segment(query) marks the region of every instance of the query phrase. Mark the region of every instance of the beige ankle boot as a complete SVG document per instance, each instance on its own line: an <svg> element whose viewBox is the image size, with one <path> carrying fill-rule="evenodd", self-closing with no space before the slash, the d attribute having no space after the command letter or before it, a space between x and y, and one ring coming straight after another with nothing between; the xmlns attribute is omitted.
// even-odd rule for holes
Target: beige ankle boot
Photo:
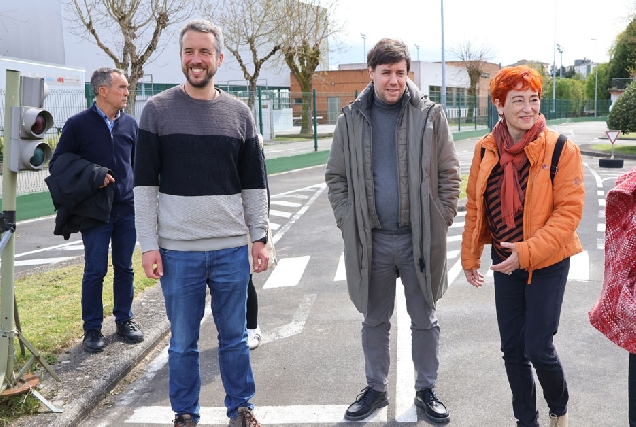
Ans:
<svg viewBox="0 0 636 427"><path fill-rule="evenodd" d="M567 413L561 416L557 416L554 414L550 414L550 427L568 427L568 415Z"/></svg>

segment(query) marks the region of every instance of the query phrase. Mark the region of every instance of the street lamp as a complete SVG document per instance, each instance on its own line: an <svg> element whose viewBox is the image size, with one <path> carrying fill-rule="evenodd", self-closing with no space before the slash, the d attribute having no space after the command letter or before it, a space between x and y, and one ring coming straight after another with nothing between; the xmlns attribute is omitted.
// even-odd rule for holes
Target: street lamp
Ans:
<svg viewBox="0 0 636 427"><path fill-rule="evenodd" d="M594 116L597 117L597 98L598 78L598 63L596 63L595 66L595 83L594 102ZM597 39L596 38L592 38L589 40L593 41L597 41Z"/></svg>
<svg viewBox="0 0 636 427"><path fill-rule="evenodd" d="M360 34L363 41L363 52L364 62L366 62L366 50L365 41L366 35L363 33Z"/></svg>
<svg viewBox="0 0 636 427"><path fill-rule="evenodd" d="M563 69L562 60L563 48L559 45L561 44L557 44L557 50L560 54L560 71L559 69L560 78L563 78Z"/></svg>
<svg viewBox="0 0 636 427"><path fill-rule="evenodd" d="M417 61L419 62L420 59L419 54L419 45L417 44L415 44L416 49L417 53Z"/></svg>

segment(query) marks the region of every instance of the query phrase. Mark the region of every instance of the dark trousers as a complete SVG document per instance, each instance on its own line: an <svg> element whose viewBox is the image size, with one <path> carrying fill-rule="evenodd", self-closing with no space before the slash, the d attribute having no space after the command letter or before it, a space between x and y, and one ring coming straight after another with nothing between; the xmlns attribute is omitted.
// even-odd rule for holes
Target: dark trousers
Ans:
<svg viewBox="0 0 636 427"><path fill-rule="evenodd" d="M511 275L494 272L496 310L501 340L501 348L512 395L513 412L521 426L539 427L536 406L536 387L532 371L533 366L544 393L544 397L552 414L560 416L567 412L568 392L563 370L553 343L553 337L557 332L563 298L570 262L569 258L558 263L533 272L532 282L527 285L528 271L519 269ZM493 251L493 263L497 264L501 261Z"/></svg>
<svg viewBox="0 0 636 427"><path fill-rule="evenodd" d="M131 307L134 295L134 271L132 265L132 256L136 242L136 232L133 214L120 216L111 216L109 223L84 230L81 233L85 251L85 266L82 281L82 297L81 301L83 325L85 331L92 329L101 330L102 322L104 316L102 299L103 281L108 269L108 257L110 245L114 277L113 282L114 296L113 313L117 323L129 320L132 316Z"/></svg>
<svg viewBox="0 0 636 427"><path fill-rule="evenodd" d="M258 325L258 302L257 293L254 285L252 279L251 273L248 285L247 310L246 320L247 324L247 329L256 329Z"/></svg>
<svg viewBox="0 0 636 427"><path fill-rule="evenodd" d="M636 427L636 354L630 353L629 356L629 375L628 382L629 404L629 427Z"/></svg>

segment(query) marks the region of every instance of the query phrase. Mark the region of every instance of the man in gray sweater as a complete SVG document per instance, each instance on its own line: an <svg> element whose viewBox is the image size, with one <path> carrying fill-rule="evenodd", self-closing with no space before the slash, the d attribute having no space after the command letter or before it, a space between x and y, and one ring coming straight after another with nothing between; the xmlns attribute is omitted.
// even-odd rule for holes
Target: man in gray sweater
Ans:
<svg viewBox="0 0 636 427"><path fill-rule="evenodd" d="M223 37L220 29L208 21L196 20L186 24L180 35L180 58L186 82L151 98L144 107L141 117L134 172L135 180L134 192L137 234L142 253L142 264L147 277L160 279L172 333L169 350L169 390L175 427L195 426L200 417L199 395L201 382L198 343L200 323L204 313L207 286L212 296L212 310L219 337L219 361L221 377L226 393L225 402L231 426L258 427L250 400L256 394L246 333L246 300L250 270L247 241L248 231L253 242L252 257L254 272L267 270L268 254L265 248L268 207L264 162L251 112L243 102L214 87L213 77L223 58Z"/></svg>
<svg viewBox="0 0 636 427"><path fill-rule="evenodd" d="M401 277L411 322L413 363L417 374L415 382L415 403L431 421L442 423L450 421L448 411L435 392L438 368L439 328L435 313L436 302L444 293L448 286L446 259L446 233L456 214L460 186L459 163L443 109L423 96L408 77L410 58L407 46L399 40L382 39L368 52L367 63L371 82L353 103L343 109L343 113L338 119L325 175L329 198L337 224L343 234L347 283L351 300L364 317L362 325L362 339L367 385L346 411L345 419L355 421L367 418L377 409L388 405L387 390L390 350L389 340L390 320L394 307L397 277Z"/></svg>

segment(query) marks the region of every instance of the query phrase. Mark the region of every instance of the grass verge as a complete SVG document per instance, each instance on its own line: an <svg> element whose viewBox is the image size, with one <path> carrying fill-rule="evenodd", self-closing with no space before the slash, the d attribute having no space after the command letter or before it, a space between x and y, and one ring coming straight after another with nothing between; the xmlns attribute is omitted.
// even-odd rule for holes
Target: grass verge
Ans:
<svg viewBox="0 0 636 427"><path fill-rule="evenodd" d="M83 335L81 315L81 284L83 272L83 264L64 267L18 279L14 283L15 295L23 335L43 356L48 363L55 363L59 354L74 343ZM0 426L5 427L11 419L37 411L40 402L30 394L6 397L0 396ZM141 265L141 254L138 248L133 255L133 259L135 295L156 284L156 280L146 278ZM105 316L113 312L113 289L111 285L113 280L112 265L104 279L103 304ZM27 349L25 357L20 352L19 342L15 340L15 358L18 371L31 356Z"/></svg>
<svg viewBox="0 0 636 427"><path fill-rule="evenodd" d="M616 143L613 146L615 154L623 154L636 155L636 146L632 145L624 145ZM592 149L603 152L610 153L612 152L612 144L595 144L591 146Z"/></svg>

